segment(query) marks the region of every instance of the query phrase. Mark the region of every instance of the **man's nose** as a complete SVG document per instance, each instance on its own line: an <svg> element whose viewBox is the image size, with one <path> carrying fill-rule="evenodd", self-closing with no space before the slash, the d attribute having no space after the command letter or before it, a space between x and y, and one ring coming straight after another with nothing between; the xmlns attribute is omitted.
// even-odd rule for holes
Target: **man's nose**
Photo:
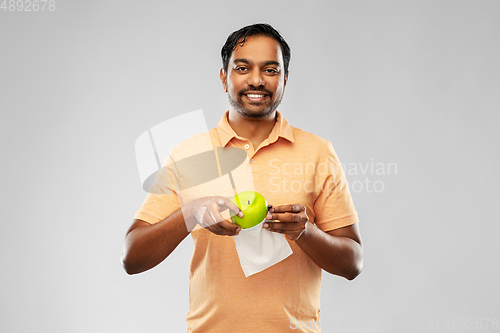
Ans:
<svg viewBox="0 0 500 333"><path fill-rule="evenodd" d="M261 72L259 71L252 71L248 77L247 84L250 86L258 87L259 86L265 86L265 81L263 76Z"/></svg>

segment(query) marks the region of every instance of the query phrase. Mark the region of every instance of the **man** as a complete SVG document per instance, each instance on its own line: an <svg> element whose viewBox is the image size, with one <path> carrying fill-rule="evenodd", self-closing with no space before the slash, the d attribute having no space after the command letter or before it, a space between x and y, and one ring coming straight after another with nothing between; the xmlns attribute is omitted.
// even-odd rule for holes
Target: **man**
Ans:
<svg viewBox="0 0 500 333"><path fill-rule="evenodd" d="M189 233L193 222L201 226L191 232L195 246L191 261L190 282L190 308L187 316L188 332L319 332L319 302L321 270L350 279L355 279L362 269L362 246L357 217L342 168L330 142L291 126L277 110L287 84L290 49L280 34L268 24L255 24L231 33L222 49L223 68L219 71L223 87L229 98L229 107L216 128L209 131L220 147L238 147L247 150L256 191L262 194L272 206L262 227L285 236L294 254L257 274L247 277L242 272L232 237L240 233L240 228L221 216L221 212L229 210L242 216L240 209L225 196L203 197L183 204L182 210L176 196L156 196L149 194L126 235L122 260L126 273L133 274L150 269L165 259Z"/></svg>

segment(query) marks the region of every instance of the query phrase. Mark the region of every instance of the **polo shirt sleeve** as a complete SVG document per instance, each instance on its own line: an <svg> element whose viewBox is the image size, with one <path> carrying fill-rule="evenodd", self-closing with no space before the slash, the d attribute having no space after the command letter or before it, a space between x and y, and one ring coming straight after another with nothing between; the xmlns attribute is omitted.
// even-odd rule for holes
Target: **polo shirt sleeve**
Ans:
<svg viewBox="0 0 500 333"><path fill-rule="evenodd" d="M142 220L152 224L159 222L169 216L180 208L180 204L174 183L174 173L172 169L172 157L170 156L164 164L158 173L155 181L152 186L141 207L136 212L134 218Z"/></svg>
<svg viewBox="0 0 500 333"><path fill-rule="evenodd" d="M323 167L318 168L316 183L322 186L320 192L314 203L315 219L315 224L324 232L351 225L359 221L350 193L346 178L341 164L333 148L332 144L328 141L323 161Z"/></svg>
<svg viewBox="0 0 500 333"><path fill-rule="evenodd" d="M154 224L161 221L176 211L180 206L176 195L172 194L153 194L149 193L146 197L141 207L136 212L134 218L142 220L152 224Z"/></svg>

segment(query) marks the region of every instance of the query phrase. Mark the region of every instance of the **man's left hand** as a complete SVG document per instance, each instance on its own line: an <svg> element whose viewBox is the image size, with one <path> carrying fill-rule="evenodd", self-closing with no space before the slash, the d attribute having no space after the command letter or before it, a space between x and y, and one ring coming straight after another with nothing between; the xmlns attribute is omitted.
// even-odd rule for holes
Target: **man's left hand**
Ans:
<svg viewBox="0 0 500 333"><path fill-rule="evenodd" d="M266 217L266 220L263 226L267 230L284 234L289 239L295 241L299 239L306 230L306 225L309 220L307 215L305 206L298 204L292 204L288 205L274 206L268 210L270 211Z"/></svg>

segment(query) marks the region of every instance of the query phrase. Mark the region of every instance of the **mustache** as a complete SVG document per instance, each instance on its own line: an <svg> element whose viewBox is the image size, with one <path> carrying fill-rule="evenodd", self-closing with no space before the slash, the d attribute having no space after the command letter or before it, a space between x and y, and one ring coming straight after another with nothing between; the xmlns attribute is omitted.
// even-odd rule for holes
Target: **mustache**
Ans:
<svg viewBox="0 0 500 333"><path fill-rule="evenodd" d="M249 92L261 92L271 96L274 94L272 92L266 89L262 88L249 88L244 90L243 90L239 92L240 97L241 96L246 93Z"/></svg>

